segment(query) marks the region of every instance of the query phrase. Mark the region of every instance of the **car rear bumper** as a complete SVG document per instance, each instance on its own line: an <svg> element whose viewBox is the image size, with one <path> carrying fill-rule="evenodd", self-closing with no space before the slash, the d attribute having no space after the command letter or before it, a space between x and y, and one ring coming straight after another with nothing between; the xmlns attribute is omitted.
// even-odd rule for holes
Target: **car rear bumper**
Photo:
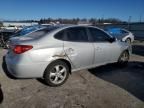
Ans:
<svg viewBox="0 0 144 108"><path fill-rule="evenodd" d="M48 64L46 62L34 63L30 63L24 64L26 63L22 64L22 63L20 64L17 62L13 60L7 56L6 55L5 60L7 69L9 73L10 74L15 77L18 78L39 78L43 77L43 74Z"/></svg>

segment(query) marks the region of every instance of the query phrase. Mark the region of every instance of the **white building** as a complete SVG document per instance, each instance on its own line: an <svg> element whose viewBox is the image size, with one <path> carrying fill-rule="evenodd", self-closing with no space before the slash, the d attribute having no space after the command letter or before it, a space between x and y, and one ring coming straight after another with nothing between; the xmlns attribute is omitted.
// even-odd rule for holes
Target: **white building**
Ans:
<svg viewBox="0 0 144 108"><path fill-rule="evenodd" d="M11 30L16 29L21 29L25 26L27 26L38 25L38 23L34 22L31 23L27 22L3 22L3 26L5 26L0 28L3 29Z"/></svg>
<svg viewBox="0 0 144 108"><path fill-rule="evenodd" d="M15 27L24 26L28 26L37 25L39 23L35 22L30 23L28 22L29 23L25 22L3 22L3 26L7 27L10 26L17 26Z"/></svg>

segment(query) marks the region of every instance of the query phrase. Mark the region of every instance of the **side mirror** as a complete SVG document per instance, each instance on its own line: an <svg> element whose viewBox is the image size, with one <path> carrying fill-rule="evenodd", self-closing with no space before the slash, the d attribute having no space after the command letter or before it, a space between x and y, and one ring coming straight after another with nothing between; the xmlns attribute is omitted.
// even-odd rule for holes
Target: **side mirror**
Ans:
<svg viewBox="0 0 144 108"><path fill-rule="evenodd" d="M116 41L116 38L114 37L112 37L108 40L112 43Z"/></svg>

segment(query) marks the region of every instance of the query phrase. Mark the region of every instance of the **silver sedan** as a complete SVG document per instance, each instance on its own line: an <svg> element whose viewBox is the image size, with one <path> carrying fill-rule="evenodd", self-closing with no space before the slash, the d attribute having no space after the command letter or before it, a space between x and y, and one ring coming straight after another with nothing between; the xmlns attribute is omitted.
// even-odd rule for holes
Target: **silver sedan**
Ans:
<svg viewBox="0 0 144 108"><path fill-rule="evenodd" d="M43 78L46 83L51 86L59 86L63 84L67 79L72 72L77 71L83 69L93 68L97 66L104 65L109 63L113 63L117 62L120 65L126 65L129 59L130 51L129 53L128 46L125 42L121 42L116 39L102 30L96 27L88 26L81 26L73 25L71 26L52 26L32 32L33 33L26 34L26 36L18 37L11 38L9 44L9 50L5 57L6 63L9 73L18 78Z"/></svg>

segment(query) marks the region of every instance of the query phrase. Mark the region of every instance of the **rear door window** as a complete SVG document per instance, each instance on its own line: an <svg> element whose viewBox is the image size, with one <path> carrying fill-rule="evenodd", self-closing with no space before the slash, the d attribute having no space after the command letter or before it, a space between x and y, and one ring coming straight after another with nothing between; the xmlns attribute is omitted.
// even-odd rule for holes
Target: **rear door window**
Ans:
<svg viewBox="0 0 144 108"><path fill-rule="evenodd" d="M64 40L65 30L63 30L61 31L57 33L56 33L54 37L59 40Z"/></svg>
<svg viewBox="0 0 144 108"><path fill-rule="evenodd" d="M80 42L88 42L88 38L87 34L86 29L85 27L71 27L73 28L68 28L66 31L66 39L67 41Z"/></svg>

